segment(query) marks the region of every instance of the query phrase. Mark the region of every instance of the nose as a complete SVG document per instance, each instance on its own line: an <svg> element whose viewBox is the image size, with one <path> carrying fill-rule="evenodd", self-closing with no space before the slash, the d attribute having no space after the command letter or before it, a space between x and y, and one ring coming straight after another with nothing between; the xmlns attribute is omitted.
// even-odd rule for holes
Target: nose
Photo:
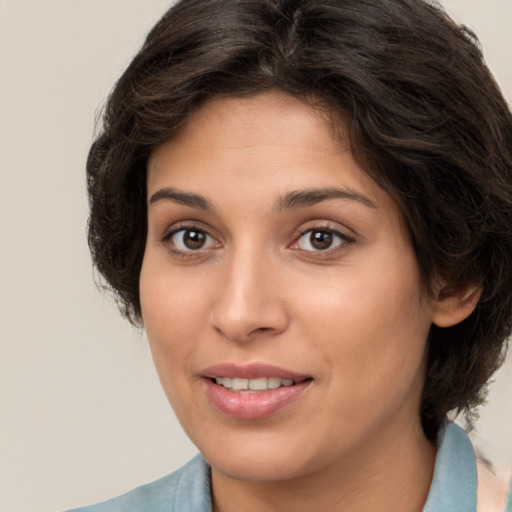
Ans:
<svg viewBox="0 0 512 512"><path fill-rule="evenodd" d="M211 314L212 326L227 339L240 343L248 342L262 336L271 337L286 330L289 320L284 297L284 287L279 278L279 271L269 258L264 258L254 253L250 254L245 253L236 254L224 261L219 284Z"/></svg>

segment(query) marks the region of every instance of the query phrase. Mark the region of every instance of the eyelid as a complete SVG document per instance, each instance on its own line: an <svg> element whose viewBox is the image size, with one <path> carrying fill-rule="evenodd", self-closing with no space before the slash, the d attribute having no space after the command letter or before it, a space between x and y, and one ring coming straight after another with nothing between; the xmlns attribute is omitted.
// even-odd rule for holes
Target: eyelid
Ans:
<svg viewBox="0 0 512 512"><path fill-rule="evenodd" d="M169 226L166 230L164 234L160 239L161 243L165 245L173 254L184 256L196 255L208 250L219 248L221 245L217 238L213 235L211 233L209 229L199 223L192 221L180 221ZM192 249L185 249L179 248L171 242L172 237L182 231L198 231L203 233L214 242L213 246L197 248L196 250Z"/></svg>
<svg viewBox="0 0 512 512"><path fill-rule="evenodd" d="M294 250L316 257L325 257L346 249L355 242L355 238L344 231L350 229L341 227L336 222L334 227L332 221L312 221L304 224L296 230L292 242L288 244L288 248ZM171 253L184 257L203 254L207 251L220 248L222 245L217 236L211 234L211 229L200 222L192 221L179 221L168 226L160 241ZM325 249L304 249L298 246L300 239L306 235L315 231L331 233L339 239L338 243ZM174 243L171 242L172 237L181 231L188 231L199 231L205 234L211 241L207 244L208 246L195 249L177 247Z"/></svg>
<svg viewBox="0 0 512 512"><path fill-rule="evenodd" d="M164 234L160 237L163 239L167 237L180 230L185 229L202 231L217 239L217 236L212 235L212 228L207 224L200 220L186 219L182 220L178 220L171 222L166 222L164 226L163 221L162 223L161 229Z"/></svg>
<svg viewBox="0 0 512 512"><path fill-rule="evenodd" d="M318 257L326 256L336 252L347 248L356 241L354 237L348 234L338 226L334 227L331 222L325 221L322 221L309 224L298 229L289 248ZM340 239L340 242L335 245L324 250L320 249L314 250L303 249L297 246L302 237L315 231L318 232L326 232L331 233Z"/></svg>

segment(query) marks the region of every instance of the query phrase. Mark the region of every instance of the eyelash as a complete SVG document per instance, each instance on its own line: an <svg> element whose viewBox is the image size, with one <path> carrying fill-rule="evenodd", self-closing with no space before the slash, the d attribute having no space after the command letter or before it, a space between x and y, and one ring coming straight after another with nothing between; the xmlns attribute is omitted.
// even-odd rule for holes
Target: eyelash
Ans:
<svg viewBox="0 0 512 512"><path fill-rule="evenodd" d="M301 251L315 257L324 257L332 254L347 248L355 242L355 239L329 226L317 226L304 229L299 231L298 235L292 243L290 247L299 251ZM311 246L311 236L316 233L319 233L332 236L333 243L335 243L334 239L338 238L338 242L333 248L332 244L328 247L324 249L303 249L297 246L302 238L309 234L310 239L309 242Z"/></svg>
<svg viewBox="0 0 512 512"><path fill-rule="evenodd" d="M182 225L174 226L162 237L161 242L175 255L183 257L189 257L192 255L198 255L204 250L202 246L196 250L192 249L183 249L176 247L176 244L172 242L172 238L177 234L181 232L185 233L188 232L194 232L201 233L210 239L215 241L215 238L206 231L203 227L192 224L184 224Z"/></svg>
<svg viewBox="0 0 512 512"><path fill-rule="evenodd" d="M326 225L320 226L310 227L300 230L288 248L299 251L314 257L326 257L347 248L355 242L354 238ZM174 226L162 237L161 242L175 255L183 257L188 257L201 254L205 250L218 248L220 246L219 242L202 227L194 224L185 224ZM172 238L180 232L197 232L206 235L206 245L209 239L214 241L215 247L205 247L201 246L196 249L186 248L179 248L172 242ZM307 235L311 236L315 233L319 233L332 236L333 241L330 245L324 249L304 249L298 246L301 239ZM337 244L332 247L332 243ZM337 237L338 242L334 241Z"/></svg>

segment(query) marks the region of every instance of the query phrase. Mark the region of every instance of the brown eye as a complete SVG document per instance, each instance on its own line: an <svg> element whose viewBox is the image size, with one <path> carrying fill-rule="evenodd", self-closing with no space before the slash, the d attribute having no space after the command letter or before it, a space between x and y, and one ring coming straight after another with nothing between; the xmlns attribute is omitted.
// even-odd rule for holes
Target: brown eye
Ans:
<svg viewBox="0 0 512 512"><path fill-rule="evenodd" d="M204 231L198 229L184 228L173 233L169 240L178 250L186 252L209 248L215 245L214 239Z"/></svg>
<svg viewBox="0 0 512 512"><path fill-rule="evenodd" d="M333 240L333 235L331 232L321 231L313 231L309 236L309 240L312 247L318 250L323 250L327 249L332 246Z"/></svg>
<svg viewBox="0 0 512 512"><path fill-rule="evenodd" d="M199 249L203 247L206 241L207 235L203 232L190 230L186 230L184 234L182 239L185 246L190 249L194 250L195 249Z"/></svg>
<svg viewBox="0 0 512 512"><path fill-rule="evenodd" d="M336 231L328 229L310 229L302 234L296 243L296 248L305 251L311 251L313 252L324 251L335 248L345 243L350 243L351 239Z"/></svg>

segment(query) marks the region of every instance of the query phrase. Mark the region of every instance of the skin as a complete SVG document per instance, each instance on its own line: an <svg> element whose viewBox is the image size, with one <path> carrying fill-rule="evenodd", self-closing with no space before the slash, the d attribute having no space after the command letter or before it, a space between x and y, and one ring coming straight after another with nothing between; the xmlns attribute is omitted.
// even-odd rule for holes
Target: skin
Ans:
<svg viewBox="0 0 512 512"><path fill-rule="evenodd" d="M148 166L148 235L140 281L143 317L156 368L164 389L181 425L212 467L212 483L214 511L332 510L363 511L389 510L409 512L422 510L432 477L436 448L426 440L420 424L419 407L425 369L426 339L432 322L449 325L469 313L450 297L435 300L423 295L418 266L397 205L357 164L346 142L335 138L330 125L319 111L280 92L271 92L251 97L214 99L197 111L179 134L153 151ZM217 409L206 395L201 372L209 366L225 362L273 364L312 377L309 387L298 399L269 417L254 420L229 417ZM313 189L342 190L344 194L292 206L282 199L293 192ZM186 244L191 230L202 232L204 245L195 249ZM312 246L310 233L332 236L331 246Z"/></svg>

